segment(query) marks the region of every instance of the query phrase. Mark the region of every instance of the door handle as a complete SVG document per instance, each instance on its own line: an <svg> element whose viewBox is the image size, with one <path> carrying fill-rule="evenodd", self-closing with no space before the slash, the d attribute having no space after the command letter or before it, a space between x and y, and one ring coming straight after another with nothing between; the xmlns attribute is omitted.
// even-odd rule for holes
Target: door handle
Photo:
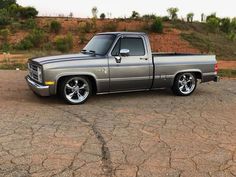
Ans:
<svg viewBox="0 0 236 177"><path fill-rule="evenodd" d="M115 56L116 63L121 63L121 59L123 59L119 56Z"/></svg>
<svg viewBox="0 0 236 177"><path fill-rule="evenodd" d="M148 58L142 58L141 56L140 60L148 60Z"/></svg>

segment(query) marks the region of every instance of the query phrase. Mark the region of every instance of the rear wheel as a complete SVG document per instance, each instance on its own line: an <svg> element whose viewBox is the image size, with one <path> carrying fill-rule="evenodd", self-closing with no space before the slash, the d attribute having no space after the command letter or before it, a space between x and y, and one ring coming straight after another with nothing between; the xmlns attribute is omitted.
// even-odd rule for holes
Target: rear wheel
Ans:
<svg viewBox="0 0 236 177"><path fill-rule="evenodd" d="M173 91L176 95L181 96L188 96L192 94L193 93L197 86L197 81L196 76L192 73L182 73L178 75L177 75L175 79L174 84L172 88Z"/></svg>
<svg viewBox="0 0 236 177"><path fill-rule="evenodd" d="M69 77L63 80L59 87L60 87L60 89L59 91L64 100L71 104L82 104L87 101L87 100L90 96L92 92L91 82L90 81L88 78L80 76L72 76L74 77Z"/></svg>

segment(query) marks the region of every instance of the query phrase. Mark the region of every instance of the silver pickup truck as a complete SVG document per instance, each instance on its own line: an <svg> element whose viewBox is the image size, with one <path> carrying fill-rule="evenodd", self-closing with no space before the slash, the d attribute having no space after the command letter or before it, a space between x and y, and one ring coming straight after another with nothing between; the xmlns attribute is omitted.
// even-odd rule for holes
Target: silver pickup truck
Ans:
<svg viewBox="0 0 236 177"><path fill-rule="evenodd" d="M217 70L218 70L216 57L212 55L178 54L179 53L152 53L148 37L145 33L129 32L111 32L107 33L101 33L94 36L81 52L76 54L53 56L29 59L28 66L29 74L26 79L31 89L37 94L43 96L47 96L59 94L70 104L82 104L87 100L92 93L101 94L136 91L153 90L160 88L171 88L176 95L183 96L187 96L193 93L196 88L198 79L202 82L218 81Z"/></svg>

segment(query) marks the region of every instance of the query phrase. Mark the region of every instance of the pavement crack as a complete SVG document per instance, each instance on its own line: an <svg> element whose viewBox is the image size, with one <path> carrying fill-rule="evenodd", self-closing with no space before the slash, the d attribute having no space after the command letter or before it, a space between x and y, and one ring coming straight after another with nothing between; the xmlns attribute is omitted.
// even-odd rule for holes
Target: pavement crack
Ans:
<svg viewBox="0 0 236 177"><path fill-rule="evenodd" d="M77 114L69 110L61 109L63 108L59 107L61 108L55 107L52 108L57 109L64 112L65 113L67 113L79 119L79 121L89 127L92 131L96 138L99 142L101 146L101 152L102 170L105 176L109 177L113 176L113 171L112 162L111 160L109 148L108 149L107 144L103 136L99 130L96 126L95 123L90 123L87 119L83 118L83 116Z"/></svg>

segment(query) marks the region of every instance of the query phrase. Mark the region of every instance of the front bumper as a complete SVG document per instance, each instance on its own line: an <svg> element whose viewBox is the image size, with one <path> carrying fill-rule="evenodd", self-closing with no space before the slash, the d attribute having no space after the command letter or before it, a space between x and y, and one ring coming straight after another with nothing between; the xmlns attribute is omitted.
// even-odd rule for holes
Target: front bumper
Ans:
<svg viewBox="0 0 236 177"><path fill-rule="evenodd" d="M49 86L44 86L39 84L34 81L28 76L25 77L25 78L31 90L37 94L41 96L50 96Z"/></svg>

